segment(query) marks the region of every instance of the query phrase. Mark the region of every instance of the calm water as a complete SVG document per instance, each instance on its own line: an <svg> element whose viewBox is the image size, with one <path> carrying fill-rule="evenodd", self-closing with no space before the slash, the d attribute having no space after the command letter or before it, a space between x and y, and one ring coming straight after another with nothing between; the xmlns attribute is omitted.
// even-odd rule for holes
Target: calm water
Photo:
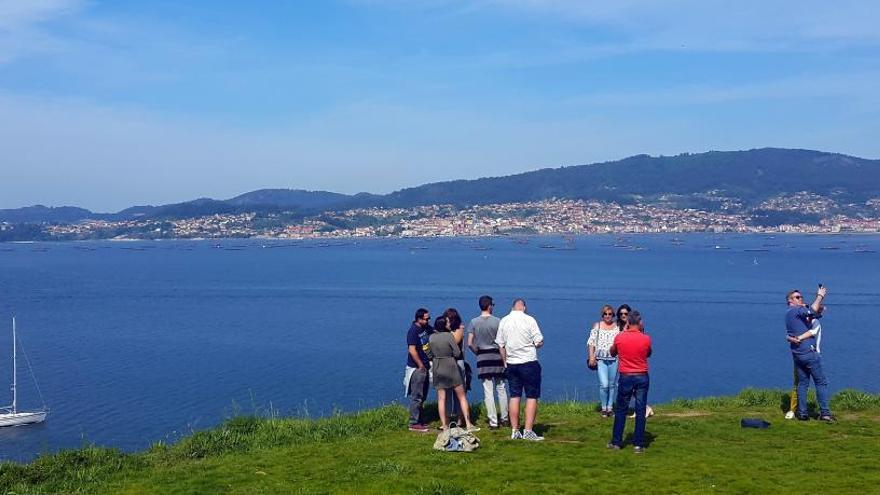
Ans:
<svg viewBox="0 0 880 495"><path fill-rule="evenodd" d="M793 287L810 293L819 281L830 288L822 351L833 390L852 387L880 393L880 339L874 338L880 304L880 236L731 236L689 235L674 243L671 236L630 236L622 242L645 249L616 248L613 235L578 238L572 250L559 238L473 240L461 239L266 243L259 241L192 242L0 244L0 329L7 329L13 313L51 413L45 425L0 429L0 459L26 460L39 453L91 443L133 451L213 425L234 414L272 408L283 414L319 414L369 407L401 399L405 349L404 336L416 307L425 306L435 314L452 305L469 318L477 313L476 298L484 292L495 296L500 314L514 296L525 296L547 339L540 356L544 368L544 397L596 400L595 374L585 369L585 335L603 303L628 303L642 312L655 343L650 401L733 393L746 386L789 387L792 365L783 336L784 292ZM0 331L0 383L11 382L10 331ZM23 406L40 405L24 363L20 387Z"/></svg>

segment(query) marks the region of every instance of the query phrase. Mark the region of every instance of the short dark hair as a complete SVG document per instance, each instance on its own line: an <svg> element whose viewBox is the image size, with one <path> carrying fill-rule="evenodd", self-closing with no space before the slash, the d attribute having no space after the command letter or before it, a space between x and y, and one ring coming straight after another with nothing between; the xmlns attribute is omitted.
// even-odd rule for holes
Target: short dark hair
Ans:
<svg viewBox="0 0 880 495"><path fill-rule="evenodd" d="M425 315L429 314L428 310L424 308L420 308L416 310L415 315L415 321L420 321L424 319Z"/></svg>
<svg viewBox="0 0 880 495"><path fill-rule="evenodd" d="M479 306L482 311L485 311L489 309L489 307L493 305L493 300L490 296L486 295L484 295L479 298L479 303L478 301Z"/></svg>
<svg viewBox="0 0 880 495"><path fill-rule="evenodd" d="M445 316L447 320L449 320L451 330L454 331L458 329L461 325L462 321L461 317L458 311L454 308L449 308L444 311L443 316Z"/></svg>
<svg viewBox="0 0 880 495"><path fill-rule="evenodd" d="M512 303L512 307L515 306L516 306L516 304L521 302L524 306L526 305L526 301L522 298L515 298Z"/></svg>
<svg viewBox="0 0 880 495"><path fill-rule="evenodd" d="M627 318L627 322L629 325L636 326L640 324L642 320L639 311L633 310L629 312Z"/></svg>
<svg viewBox="0 0 880 495"><path fill-rule="evenodd" d="M800 293L801 291L797 289L793 289L789 291L786 296L786 302L788 302L791 298L792 295L796 293Z"/></svg>
<svg viewBox="0 0 880 495"><path fill-rule="evenodd" d="M435 319L433 328L435 332L445 332L449 331L447 328L447 318L441 315Z"/></svg>

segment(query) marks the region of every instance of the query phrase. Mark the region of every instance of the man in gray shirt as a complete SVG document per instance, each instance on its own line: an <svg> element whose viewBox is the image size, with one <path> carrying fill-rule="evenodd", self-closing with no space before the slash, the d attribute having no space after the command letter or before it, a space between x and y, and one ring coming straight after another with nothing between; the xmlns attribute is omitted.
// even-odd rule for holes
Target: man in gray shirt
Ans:
<svg viewBox="0 0 880 495"><path fill-rule="evenodd" d="M495 429L499 427L498 409L500 409L500 423L504 426L509 426L508 411L508 397L505 377L504 364L500 354L499 347L495 342L500 319L492 315L494 304L491 296L485 295L479 298L480 315L472 319L467 326L468 346L476 356L478 376L482 383L484 394L484 402L490 429ZM497 392L498 408L496 408L496 394Z"/></svg>

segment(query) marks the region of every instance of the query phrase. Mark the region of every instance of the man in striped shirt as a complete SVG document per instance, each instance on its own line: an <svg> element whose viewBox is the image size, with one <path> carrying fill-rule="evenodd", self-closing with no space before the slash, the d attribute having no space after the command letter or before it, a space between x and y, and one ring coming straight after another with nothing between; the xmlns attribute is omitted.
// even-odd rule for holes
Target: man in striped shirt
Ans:
<svg viewBox="0 0 880 495"><path fill-rule="evenodd" d="M489 295L480 296L478 303L482 313L470 321L466 329L468 336L468 346L476 356L477 362L477 374L483 385L484 400L489 428L494 429L499 428L499 418L498 409L500 409L500 425L509 426L507 385L505 378L504 365L496 339L500 320L493 315L494 301ZM496 408L496 394L497 392L498 408Z"/></svg>

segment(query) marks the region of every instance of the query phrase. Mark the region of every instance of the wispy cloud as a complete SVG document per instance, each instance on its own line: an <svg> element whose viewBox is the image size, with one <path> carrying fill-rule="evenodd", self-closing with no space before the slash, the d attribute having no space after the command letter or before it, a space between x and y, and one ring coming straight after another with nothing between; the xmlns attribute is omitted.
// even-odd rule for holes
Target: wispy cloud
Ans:
<svg viewBox="0 0 880 495"><path fill-rule="evenodd" d="M848 108L880 110L880 97L875 90L880 84L880 72L860 72L843 74L807 75L733 85L705 85L691 84L668 88L657 88L638 91L594 92L566 99L564 104L586 107L671 107L715 105L752 101L771 101L777 103L786 101L830 98L845 101Z"/></svg>
<svg viewBox="0 0 880 495"><path fill-rule="evenodd" d="M1 0L0 5L0 30L9 31L26 28L38 23L56 18L78 10L84 3L80 0Z"/></svg>
<svg viewBox="0 0 880 495"><path fill-rule="evenodd" d="M598 55L626 52L666 50L729 51L833 50L858 45L880 45L880 2L853 0L830 2L823 0L790 0L731 2L724 0L483 0L406 0L360 0L368 5L412 9L418 5L436 11L443 8L454 13L521 14L536 22L552 22L564 26L613 31L615 40L610 43L588 43L596 48L585 52Z"/></svg>
<svg viewBox="0 0 880 495"><path fill-rule="evenodd" d="M607 25L626 30L633 36L645 35L650 38L676 40L686 43L690 39L730 46L743 44L804 41L829 42L877 43L880 39L880 32L876 28L880 15L880 3L857 0L843 0L832 2L821 0L791 0L732 2L721 0L619 0L612 2L592 0L574 2L565 0L484 0L480 4L547 15L573 22L584 22L599 25Z"/></svg>
<svg viewBox="0 0 880 495"><path fill-rule="evenodd" d="M65 43L42 25L75 13L84 7L84 2L80 0L0 0L0 64L7 63L20 57L29 54L61 49Z"/></svg>

